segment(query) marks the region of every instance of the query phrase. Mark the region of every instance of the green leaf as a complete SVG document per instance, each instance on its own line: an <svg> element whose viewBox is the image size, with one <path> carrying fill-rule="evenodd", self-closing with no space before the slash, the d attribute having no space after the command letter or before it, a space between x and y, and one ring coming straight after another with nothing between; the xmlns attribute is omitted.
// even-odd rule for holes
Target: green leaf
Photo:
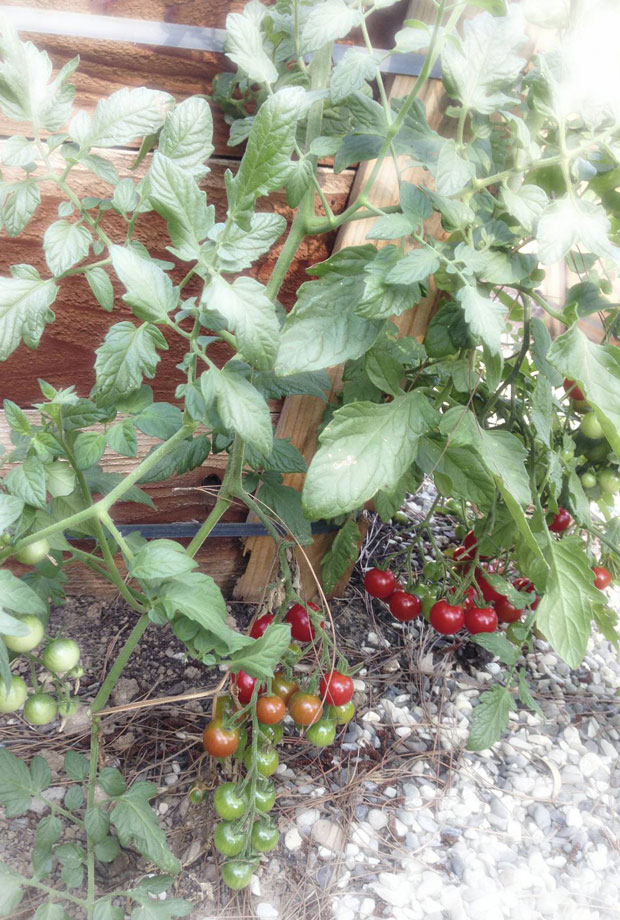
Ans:
<svg viewBox="0 0 620 920"><path fill-rule="evenodd" d="M20 877L9 866L4 863L0 862L0 917L8 917L12 916L22 901L24 894Z"/></svg>
<svg viewBox="0 0 620 920"><path fill-rule="evenodd" d="M112 284L109 277L103 268L93 268L86 271L84 275L94 296L102 308L107 312L111 312L114 304L114 292Z"/></svg>
<svg viewBox="0 0 620 920"><path fill-rule="evenodd" d="M59 275L84 259L88 254L92 239L90 232L84 224L73 224L60 220L50 225L44 235L43 246L47 264L53 275Z"/></svg>
<svg viewBox="0 0 620 920"><path fill-rule="evenodd" d="M507 187L503 187L500 194L505 207L509 214L516 218L528 233L532 232L540 216L548 204L548 198L544 190L537 185L529 184L524 184L517 191Z"/></svg>
<svg viewBox="0 0 620 920"><path fill-rule="evenodd" d="M37 825L35 838L37 847L44 849L49 851L60 838L62 834L63 826L61 821L57 816L49 815L40 820L39 824Z"/></svg>
<svg viewBox="0 0 620 920"><path fill-rule="evenodd" d="M172 452L165 456L146 474L139 480L141 483L162 481L169 478L176 473L180 475L202 465L210 453L210 442L206 436L202 435L182 441Z"/></svg>
<svg viewBox="0 0 620 920"><path fill-rule="evenodd" d="M231 671L235 672L242 670L254 677L261 679L272 676L278 663L290 644L291 638L289 625L284 623L270 625L262 636L234 652L227 663Z"/></svg>
<svg viewBox="0 0 620 920"><path fill-rule="evenodd" d="M360 24L362 17L361 12L346 4L345 0L322 0L324 1L312 4L303 24L301 35L301 50L304 54L318 50L330 42L345 37L354 28Z"/></svg>
<svg viewBox="0 0 620 920"><path fill-rule="evenodd" d="M410 284L420 281L424 281L439 268L440 260L434 250L427 248L413 250L407 253L404 258L400 260L388 274L385 280L391 284Z"/></svg>
<svg viewBox="0 0 620 920"><path fill-rule="evenodd" d="M217 264L222 272L238 272L250 267L254 261L267 252L286 228L286 220L282 215L271 213L260 213L251 214L249 231L244 230L234 223L228 224L218 223L209 231L209 238L217 243ZM220 241L225 226L229 226L224 238Z"/></svg>
<svg viewBox="0 0 620 920"><path fill-rule="evenodd" d="M107 445L115 452L127 457L136 457L138 452L138 445L136 432L132 423L128 418L121 422L110 427L106 434Z"/></svg>
<svg viewBox="0 0 620 920"><path fill-rule="evenodd" d="M179 863L167 847L165 836L159 825L155 814L149 805L149 800L157 794L157 787L151 783L136 782L120 797L110 815L110 820L116 829L121 846L134 846L143 857L165 871L176 875L179 870Z"/></svg>
<svg viewBox="0 0 620 920"><path fill-rule="evenodd" d="M98 778L98 782L108 796L112 798L117 798L125 792L127 787L124 779L120 771L115 768L110 767L106 767L101 770Z"/></svg>
<svg viewBox="0 0 620 920"><path fill-rule="evenodd" d="M36 146L24 136L18 135L6 139L3 145L0 159L4 165L19 167L23 166L25 167L36 162L38 155Z"/></svg>
<svg viewBox="0 0 620 920"><path fill-rule="evenodd" d="M616 453L620 457L620 350L612 345L599 345L590 341L576 323L555 340L548 353L548 360L563 375L575 380L583 390L587 400L594 407L606 437Z"/></svg>
<svg viewBox="0 0 620 920"><path fill-rule="evenodd" d="M175 308L178 301L178 290L174 288L169 277L155 262L143 257L135 251L127 247L113 245L109 247L115 272L128 291L122 296L139 318L156 322L165 320L169 312Z"/></svg>
<svg viewBox="0 0 620 920"><path fill-rule="evenodd" d="M207 372L212 378L215 386L217 410L225 426L237 432L241 438L263 454L270 454L273 444L273 431L269 408L263 397L250 382L233 368L228 365L220 370L213 368Z"/></svg>
<svg viewBox="0 0 620 920"><path fill-rule="evenodd" d="M24 500L17 496L0 493L0 534L5 532L21 515L24 508Z"/></svg>
<svg viewBox="0 0 620 920"><path fill-rule="evenodd" d="M330 548L323 557L321 563L321 572L324 591L329 595L334 589L338 582L355 562L358 556L361 537L359 526L356 521L349 519L338 531Z"/></svg>
<svg viewBox="0 0 620 920"><path fill-rule="evenodd" d="M372 239L389 240L409 236L412 230L410 218L404 214L395 213L382 216L375 220L365 238Z"/></svg>
<svg viewBox="0 0 620 920"><path fill-rule="evenodd" d="M159 581L188 573L196 567L197 563L185 550L183 546L173 540L165 539L158 539L151 541L142 547L134 557L129 567L130 574L136 579L148 581Z"/></svg>
<svg viewBox="0 0 620 920"><path fill-rule="evenodd" d="M564 258L571 248L578 246L602 258L609 258L618 266L620 262L620 249L612 244L608 237L610 230L610 221L603 207L591 201L569 197L552 202L539 217L536 232L539 260L544 264L552 264Z"/></svg>
<svg viewBox="0 0 620 920"><path fill-rule="evenodd" d="M65 461L57 461L47 467L47 490L52 497L56 497L69 495L74 491L76 479L75 474L69 463Z"/></svg>
<svg viewBox="0 0 620 920"><path fill-rule="evenodd" d="M71 123L69 130L72 137L82 148L95 146L102 147L127 146L138 137L154 134L161 128L167 115L174 103L173 97L166 93L142 87L132 89L124 88L99 101L92 118L84 119L76 116Z"/></svg>
<svg viewBox="0 0 620 920"><path fill-rule="evenodd" d="M404 215L409 219L412 228L418 228L422 226L424 222L432 213L432 207L427 197L424 193L418 186L408 182L401 182L400 187L400 205Z"/></svg>
<svg viewBox="0 0 620 920"><path fill-rule="evenodd" d="M364 50L357 48L349 48L333 70L330 83L330 93L332 102L336 104L341 102L354 92L361 89L368 80L373 80L377 72L377 63L373 55Z"/></svg>
<svg viewBox="0 0 620 920"><path fill-rule="evenodd" d="M153 437L163 440L168 440L179 430L183 423L182 413L177 407L168 403L152 403L141 411L133 420L135 427L147 436Z"/></svg>
<svg viewBox="0 0 620 920"><path fill-rule="evenodd" d="M41 200L40 191L37 184L29 180L17 183L0 186L0 212L9 237L16 237L22 232L33 216Z"/></svg>
<svg viewBox="0 0 620 920"><path fill-rule="evenodd" d="M172 918L183 917L190 913L192 909L192 905L186 900L175 898L162 901L156 900L152 898L146 893L139 893L135 892L129 892L130 897L139 902L141 906L134 908L130 916L130 920L172 920Z"/></svg>
<svg viewBox="0 0 620 920"><path fill-rule="evenodd" d="M111 899L103 898L95 902L93 917L93 920L124 920L125 913L123 909L112 904ZM101 855L97 854L97 858L101 859Z"/></svg>
<svg viewBox="0 0 620 920"><path fill-rule="evenodd" d="M210 107L206 100L197 96L192 96L177 105L166 117L159 139L159 151L178 166L191 174L204 173L204 163L211 155L214 149L212 141L213 131L213 122Z"/></svg>
<svg viewBox="0 0 620 920"><path fill-rule="evenodd" d="M516 710L516 705L512 696L506 688L501 686L495 686L481 694L479 703L474 710L470 727L470 732L466 747L470 751L481 751L489 748L496 743L508 726L510 712Z"/></svg>
<svg viewBox="0 0 620 920"><path fill-rule="evenodd" d="M481 633L471 636L471 641L480 646L488 651L509 667L513 667L521 656L521 651L500 632L493 633Z"/></svg>
<svg viewBox="0 0 620 920"><path fill-rule="evenodd" d="M481 509L489 510L496 496L495 484L484 463L470 447L447 446L425 440L418 459L419 466L429 475L433 475L438 490L444 496L464 499L478 505Z"/></svg>
<svg viewBox="0 0 620 920"><path fill-rule="evenodd" d="M394 355L392 350L383 343L376 343L367 353L364 360L364 369L371 381L384 392L394 396L398 395L401 389L400 385L404 375L404 368L402 364Z"/></svg>
<svg viewBox="0 0 620 920"><path fill-rule="evenodd" d="M158 599L170 620L176 614L180 614L200 626L208 635L212 641L212 647L216 648L220 654L225 654L248 645L254 641L229 627L226 618L226 604L219 588L210 576L199 572L193 572L180 579L172 579L161 588Z"/></svg>
<svg viewBox="0 0 620 920"><path fill-rule="evenodd" d="M42 616L47 615L47 605L38 595L24 580L17 577L7 569L0 569L0 605L5 608L17 614L31 614Z"/></svg>
<svg viewBox="0 0 620 920"><path fill-rule="evenodd" d="M83 805L84 799L84 793L81 787L76 785L69 788L65 796L64 803L66 808L71 811L77 811Z"/></svg>
<svg viewBox="0 0 620 920"><path fill-rule="evenodd" d="M542 375L538 375L534 389L532 393L532 403L530 411L531 420L538 436L549 447L550 441L552 428L551 425L553 416L552 409L552 403L553 397L551 385L548 379Z"/></svg>
<svg viewBox="0 0 620 920"><path fill-rule="evenodd" d="M324 370L308 372L302 372L279 378L270 372L259 372L254 375L254 383L267 399L278 399L284 396L295 395L311 395L326 402L326 392L330 392L332 384L330 377Z"/></svg>
<svg viewBox="0 0 620 920"><path fill-rule="evenodd" d="M125 479L121 473L104 473L98 466L84 472L84 477L91 492L98 493L106 495L121 482ZM123 501L129 501L145 505L155 510L155 506L151 498L144 492L136 486L133 486L124 492L123 497Z"/></svg>
<svg viewBox="0 0 620 920"><path fill-rule="evenodd" d="M102 842L107 836L109 829L110 821L108 813L99 804L86 809L84 817L84 824L87 835L92 843L96 844Z"/></svg>
<svg viewBox="0 0 620 920"><path fill-rule="evenodd" d="M89 773L90 763L89 759L70 748L65 754L64 763L64 770L68 777L78 782L84 781Z"/></svg>
<svg viewBox="0 0 620 920"><path fill-rule="evenodd" d="M257 498L274 511L278 518L282 520L299 543L306 546L312 542L310 523L305 517L302 510L300 493L292 487L265 481L259 491Z"/></svg>
<svg viewBox="0 0 620 920"><path fill-rule="evenodd" d="M120 179L117 169L111 161L96 154L92 154L81 157L80 164L88 169L105 182L110 185L116 186Z"/></svg>
<svg viewBox="0 0 620 920"><path fill-rule="evenodd" d="M273 444L273 448L270 454L266 457L255 450L251 446L246 447L245 458L248 464L256 469L260 467L270 471L285 473L305 473L308 468L303 456L295 446L291 443L289 439L275 438Z"/></svg>
<svg viewBox="0 0 620 920"><path fill-rule="evenodd" d="M320 447L310 464L303 491L304 511L311 520L349 512L360 507L380 489L391 489L416 458L419 436L435 423L434 413L424 396L415 391L409 394L397 397L388 404L376 404L368 402L352 403L336 411L331 420L319 437Z"/></svg>
<svg viewBox="0 0 620 920"><path fill-rule="evenodd" d="M116 324L109 329L103 343L96 351L97 357L95 363L98 402L102 405L112 405L121 397L141 387L144 375L151 380L154 376L160 358L156 349L167 349L168 345L160 330L149 324L143 324L138 327L127 321Z"/></svg>
<svg viewBox="0 0 620 920"><path fill-rule="evenodd" d="M28 457L20 465L13 467L6 476L4 482L5 487L14 495L23 500L26 504L42 509L46 509L46 481L45 468L41 461L34 457Z"/></svg>
<svg viewBox="0 0 620 920"><path fill-rule="evenodd" d="M103 433L92 431L80 432L75 440L74 449L74 455L77 466L79 470L85 470L97 464L103 455L106 444L106 437Z"/></svg>
<svg viewBox="0 0 620 920"><path fill-rule="evenodd" d="M436 189L439 194L449 196L461 192L475 176L475 171L472 164L461 155L454 140L446 140L440 149L436 169Z"/></svg>
<svg viewBox="0 0 620 920"><path fill-rule="evenodd" d="M32 798L39 790L35 791L29 770L26 764L5 748L0 748L0 805L5 808L7 818L19 816L26 813L30 807Z"/></svg>
<svg viewBox="0 0 620 920"><path fill-rule="evenodd" d="M43 332L46 322L53 321L54 315L50 309L57 296L58 288L52 280L0 277L0 361L5 361L18 346L22 339L29 348L36 348Z"/></svg>
<svg viewBox="0 0 620 920"><path fill-rule="evenodd" d="M226 54L248 77L251 82L265 83L272 84L278 79L278 71L265 49L261 24L268 10L260 3L253 2L246 5L242 13L229 13L226 19Z"/></svg>
<svg viewBox="0 0 620 920"><path fill-rule="evenodd" d="M562 382L562 376L549 362L547 357L552 341L548 330L543 320L538 317L532 317L531 322L531 328L534 338L532 349L532 353L536 367L548 379L552 386L560 386Z"/></svg>
<svg viewBox="0 0 620 920"><path fill-rule="evenodd" d="M561 540L549 539L545 555L551 567L545 590L537 610L536 624L557 653L572 668L577 668L583 659L591 631L591 623L595 610L604 606L604 597L593 585L591 568L580 537L565 537Z"/></svg>
<svg viewBox="0 0 620 920"><path fill-rule="evenodd" d="M533 710L542 718L544 718L544 713L540 706L532 695L530 688L528 684L525 670L521 668L517 669L518 687L518 695L521 702L527 707Z"/></svg>
<svg viewBox="0 0 620 920"><path fill-rule="evenodd" d="M145 182L145 191L153 207L166 220L173 248L168 247L173 254L185 261L192 261L198 259L200 254L200 244L207 236L214 223L214 206L207 206L205 192L199 189L194 177L172 160L156 152Z"/></svg>
<svg viewBox="0 0 620 920"><path fill-rule="evenodd" d="M505 319L508 311L504 305L498 300L493 301L483 295L475 288L468 285L459 290L456 295L463 309L466 320L472 333L480 337L486 344L489 350L493 354L499 353L501 345L501 337L506 327Z"/></svg>
<svg viewBox="0 0 620 920"><path fill-rule="evenodd" d="M244 360L261 370L268 370L273 367L279 344L279 325L274 305L267 295L265 287L253 278L239 277L231 285L220 276L214 276L204 291L201 306L210 312L221 316L229 330L236 334L239 348L240 356Z"/></svg>

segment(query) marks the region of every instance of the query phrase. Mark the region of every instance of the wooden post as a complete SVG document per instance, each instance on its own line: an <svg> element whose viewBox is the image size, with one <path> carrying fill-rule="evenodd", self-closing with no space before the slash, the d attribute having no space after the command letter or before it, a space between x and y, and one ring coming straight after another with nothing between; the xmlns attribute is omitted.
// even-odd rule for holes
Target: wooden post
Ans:
<svg viewBox="0 0 620 920"><path fill-rule="evenodd" d="M326 405L315 397L297 396L286 398L276 430L276 437L289 438L309 462L316 449L316 432ZM269 538L259 537L246 540L246 551L250 557L246 570L235 587L234 597L250 602L261 602L266 585L274 578L277 562L273 543ZM308 600L316 595L321 560L333 541L333 533L317 535L311 545L296 553L300 571L301 593ZM424 86L419 97L425 105L429 127L446 134L454 127L454 120L445 119L445 97L441 80L431 79ZM437 300L435 286L431 284L428 295L412 310L394 320L402 335L423 339ZM395 167L391 158L385 157L369 200L379 208L399 203L399 190ZM340 228L334 247L334 252L345 247L364 244L374 219L352 222ZM389 100L408 97L416 78L395 75L388 86ZM406 16L434 22L436 9L431 0L412 0ZM376 161L360 164L351 192L352 201L370 175ZM430 185L433 179L422 166L407 169L403 177L409 182ZM341 386L343 366L329 369L332 385L331 398ZM435 236L441 236L440 214L433 214L426 227ZM285 484L301 490L304 475L292 474L285 477ZM348 580L348 575L335 589L343 588ZM406 157L400 157L400 163L404 164Z"/></svg>

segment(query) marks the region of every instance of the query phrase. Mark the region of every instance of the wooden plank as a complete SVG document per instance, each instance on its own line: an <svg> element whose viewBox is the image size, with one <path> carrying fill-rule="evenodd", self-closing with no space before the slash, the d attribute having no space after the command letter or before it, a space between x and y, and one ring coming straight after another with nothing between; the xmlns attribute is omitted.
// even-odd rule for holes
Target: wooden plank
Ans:
<svg viewBox="0 0 620 920"><path fill-rule="evenodd" d="M32 352L22 345L0 367L0 395L26 407L41 398L36 378L42 378L59 387L75 384L80 395L87 395L94 383L93 364L93 348L102 341L110 324L132 317L131 311L121 299L122 287L116 284L115 309L110 315L97 306L83 275L62 281L60 293L54 307L56 321L47 325L39 348ZM57 218L57 206L64 199L54 183L43 183L41 190L43 200L33 219L18 238L10 239L3 232L0 256L0 273L7 273L11 265L21 263L33 264L47 275L41 242L45 227ZM281 294L281 301L286 307L293 302L295 289L302 281L307 266L328 257L333 243L334 233L308 239L300 249ZM156 400L173 401L176 387L184 378L176 366L185 354L185 340L171 333L165 332L171 350L163 354L159 372L153 384ZM165 222L154 212L141 217L136 226L136 235L157 258L171 259L165 248L167 241ZM204 180L208 201L215 206L217 220L224 220L226 209L224 174L226 169L237 170L237 161L217 159L211 162L211 171ZM319 179L330 204L337 213L344 209L355 172L348 170L336 176L329 170L320 168ZM71 172L71 185L78 196L92 194L104 197L110 194L110 187L83 168L77 167ZM135 155L127 151L102 151L113 161L121 176L141 177L149 166L146 159L134 173L130 168ZM270 252L255 264L249 273L263 282L267 279L285 238L285 233ZM289 222L293 216L282 191L258 203L262 210L280 212ZM107 212L101 225L117 239L122 220ZM212 348L213 359L221 365L231 354L226 345ZM200 292L200 280L195 278L184 290L188 297ZM188 265L182 265L173 276L178 282L185 273ZM6 169L3 176L9 181L17 171Z"/></svg>
<svg viewBox="0 0 620 920"><path fill-rule="evenodd" d="M323 416L324 402L310 397L290 397L285 400L276 431L276 437L289 437L309 462L316 449L316 432ZM265 536L246 540L246 551L250 557L244 574L235 588L234 596L249 602L260 601L266 584L272 579L276 561L273 542ZM310 546L297 553L302 594L309 600L319 594L317 585L321 560L333 542L334 534L317 535ZM412 310L394 320L403 336L413 336L421 340L437 304L437 291L431 282L428 295ZM448 120L445 115L446 101L441 80L431 80L421 89L420 98L425 104L429 126L444 134L453 129L454 119ZM393 205L400 200L395 166L391 158L385 158L370 197L371 202L378 207ZM339 230L334 250L369 242L366 238L374 219L348 223ZM414 78L398 76L392 78L388 93L390 100L406 97L414 86ZM435 8L430 0L420 0L410 5L408 15L434 22ZM360 164L351 193L352 201L365 184L375 165L375 160ZM431 184L430 174L421 167L407 169L403 177L409 182ZM341 387L343 366L329 369L332 385L330 401ZM440 215L434 214L427 223L428 230L435 236L442 236ZM303 484L303 474L285 476L285 483L300 490ZM400 157L399 166L402 170L408 158Z"/></svg>

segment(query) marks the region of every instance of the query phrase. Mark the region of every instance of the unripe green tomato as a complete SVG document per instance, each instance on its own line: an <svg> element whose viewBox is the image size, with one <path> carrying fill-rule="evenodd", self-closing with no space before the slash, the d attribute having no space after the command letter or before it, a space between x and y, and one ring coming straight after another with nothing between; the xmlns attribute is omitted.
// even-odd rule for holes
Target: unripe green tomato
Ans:
<svg viewBox="0 0 620 920"><path fill-rule="evenodd" d="M312 744L318 747L325 747L331 744L334 740L336 732L336 727L335 723L326 718L322 718L309 727L306 732L306 738Z"/></svg>
<svg viewBox="0 0 620 920"><path fill-rule="evenodd" d="M257 820L252 827L251 838L251 843L253 850L263 853L269 852L276 847L280 836L277 828L273 825L269 819L264 820Z"/></svg>
<svg viewBox="0 0 620 920"><path fill-rule="evenodd" d="M214 843L217 850L223 855L228 857L239 855L242 851L244 847L246 838L245 832L236 828L235 823L230 821L222 821L217 825L214 835Z"/></svg>
<svg viewBox="0 0 620 920"><path fill-rule="evenodd" d="M24 680L21 677L14 675L11 680L11 685L7 693L4 683L0 681L0 713L10 713L15 711L21 707L25 701L28 695L28 688Z"/></svg>
<svg viewBox="0 0 620 920"><path fill-rule="evenodd" d="M590 411L583 416L580 426L581 433L589 440L596 441L604 437L604 432L603 428L594 412Z"/></svg>
<svg viewBox="0 0 620 920"><path fill-rule="evenodd" d="M537 268L530 273L530 280L535 283L539 283L543 281L546 277L546 273L543 269Z"/></svg>
<svg viewBox="0 0 620 920"><path fill-rule="evenodd" d="M190 789L188 794L188 798L192 804L196 805L200 804L203 800L203 793L200 787L195 786Z"/></svg>
<svg viewBox="0 0 620 920"><path fill-rule="evenodd" d="M225 861L221 871L223 880L226 885L233 890L240 890L244 888L249 884L256 867L256 863L237 860Z"/></svg>
<svg viewBox="0 0 620 920"><path fill-rule="evenodd" d="M267 746L258 749L256 759L256 771L263 776L269 776L274 773L278 766L279 762L278 755L274 748ZM247 770L251 770L253 759L251 746L246 751L243 760L244 765Z"/></svg>
<svg viewBox="0 0 620 920"><path fill-rule="evenodd" d="M427 594L422 600L422 613L426 620L430 620L430 613L431 609L436 601L436 597L431 594Z"/></svg>
<svg viewBox="0 0 620 920"><path fill-rule="evenodd" d="M349 701L348 703L337 706L327 705L325 709L325 714L327 718L339 725L347 724L353 717L355 713L355 707L352 701Z"/></svg>
<svg viewBox="0 0 620 920"><path fill-rule="evenodd" d="M506 631L507 638L514 644L520 647L526 642L529 632L529 628L524 623L518 622L511 622Z"/></svg>
<svg viewBox="0 0 620 920"><path fill-rule="evenodd" d="M64 674L77 666L80 656L80 652L79 647L74 640L67 638L58 638L53 640L47 645L42 654L42 660L45 667L52 672L58 674Z"/></svg>
<svg viewBox="0 0 620 920"><path fill-rule="evenodd" d="M276 790L274 784L270 781L265 780L264 783L257 784L255 795L255 804L257 809L264 813L270 811L275 803L276 797Z"/></svg>
<svg viewBox="0 0 620 920"><path fill-rule="evenodd" d="M612 494L617 494L620 490L620 478L614 469L608 468L599 472L598 477L599 488L604 492Z"/></svg>
<svg viewBox="0 0 620 920"><path fill-rule="evenodd" d="M2 638L7 648L15 652L28 652L35 648L41 641L44 635L44 626L40 619L34 615L27 615L20 618L20 622L28 629L28 634L21 636L13 636L3 635Z"/></svg>
<svg viewBox="0 0 620 920"><path fill-rule="evenodd" d="M30 544L15 554L16 560L22 564L32 566L41 561L46 557L50 549L50 545L47 539L43 538Z"/></svg>
<svg viewBox="0 0 620 920"><path fill-rule="evenodd" d="M587 472L582 473L580 477L581 483L584 489L591 489L596 487L597 483L597 479L595 474L589 471L585 471Z"/></svg>
<svg viewBox="0 0 620 920"><path fill-rule="evenodd" d="M462 524L458 524L455 528L455 535L456 539L462 542L467 534L469 529Z"/></svg>
<svg viewBox="0 0 620 920"><path fill-rule="evenodd" d="M246 795L241 790L237 783L231 782L221 784L217 787L214 793L214 805L216 813L225 820L230 821L240 818L245 814L248 804Z"/></svg>
<svg viewBox="0 0 620 920"><path fill-rule="evenodd" d="M289 645L285 654L287 661L292 665L299 661L303 656L304 652L302 648L299 644L295 642L291 642Z"/></svg>
<svg viewBox="0 0 620 920"><path fill-rule="evenodd" d="M580 414L586 413L590 411L591 409L590 405L587 400L571 400L571 406L574 411Z"/></svg>
<svg viewBox="0 0 620 920"><path fill-rule="evenodd" d="M587 459L594 463L606 460L610 451L610 445L605 439L599 443L594 444L590 446L585 447L583 452Z"/></svg>
<svg viewBox="0 0 620 920"><path fill-rule="evenodd" d="M392 522L398 524L406 524L410 522L410 520L407 514L400 511L396 511L392 517Z"/></svg>
<svg viewBox="0 0 620 920"><path fill-rule="evenodd" d="M427 581L434 582L439 581L443 576L443 566L438 562L428 562L424 565L423 572L424 577Z"/></svg>
<svg viewBox="0 0 620 920"><path fill-rule="evenodd" d="M273 745L277 745L281 741L283 734L283 726L278 723L271 725L265 724L261 724L259 730L262 737Z"/></svg>
<svg viewBox="0 0 620 920"><path fill-rule="evenodd" d="M57 712L57 704L55 699L48 694L39 692L29 696L24 705L23 716L26 721L33 725L43 725L47 724L55 719Z"/></svg>
<svg viewBox="0 0 620 920"><path fill-rule="evenodd" d="M73 715L77 712L78 702L75 700L69 699L71 700L62 700L58 705L58 713L61 718L66 718Z"/></svg>
<svg viewBox="0 0 620 920"><path fill-rule="evenodd" d="M75 679L79 679L84 676L85 671L81 665L77 665L77 666L71 669L68 676Z"/></svg>

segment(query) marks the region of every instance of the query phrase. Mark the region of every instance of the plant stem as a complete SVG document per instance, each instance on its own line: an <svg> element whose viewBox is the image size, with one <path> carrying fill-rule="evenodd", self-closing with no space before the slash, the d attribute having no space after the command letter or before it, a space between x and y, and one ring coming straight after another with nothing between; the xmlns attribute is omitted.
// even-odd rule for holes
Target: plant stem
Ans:
<svg viewBox="0 0 620 920"><path fill-rule="evenodd" d="M72 895L67 892L60 892L53 888L31 878L20 876L20 882L24 885L44 892L61 901L63 900L68 901L82 907L87 907L87 901Z"/></svg>
<svg viewBox="0 0 620 920"><path fill-rule="evenodd" d="M243 463L244 444L237 434L231 447L225 474L219 491L218 498L212 510L188 546L187 551L192 557L196 554L214 527L228 509L235 497L241 489L241 475Z"/></svg>
<svg viewBox="0 0 620 920"><path fill-rule="evenodd" d="M144 612L136 622L133 629L119 653L93 701L90 707L91 714L95 717L99 710L103 709L128 660L137 644L148 627L150 623L148 614Z"/></svg>

